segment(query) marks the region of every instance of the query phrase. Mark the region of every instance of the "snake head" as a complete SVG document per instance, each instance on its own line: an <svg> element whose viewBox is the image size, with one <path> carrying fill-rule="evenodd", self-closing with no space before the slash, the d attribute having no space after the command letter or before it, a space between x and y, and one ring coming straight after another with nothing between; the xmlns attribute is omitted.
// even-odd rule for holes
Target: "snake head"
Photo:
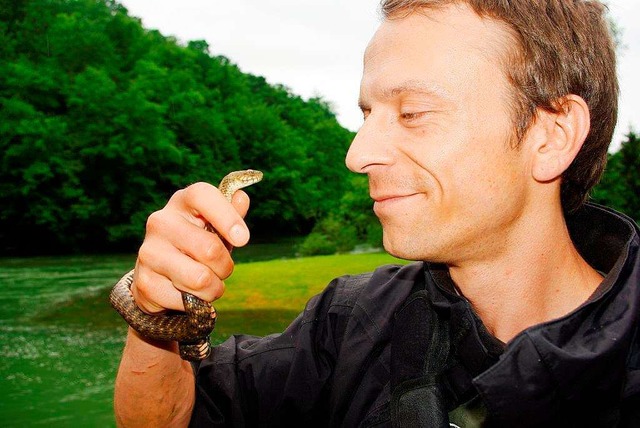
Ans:
<svg viewBox="0 0 640 428"><path fill-rule="evenodd" d="M244 187L257 183L262 180L263 176L263 172L256 170L249 169L247 170L235 171L228 174L223 180L229 180L233 182L236 182Z"/></svg>
<svg viewBox="0 0 640 428"><path fill-rule="evenodd" d="M219 188L225 197L230 201L234 193L238 190L256 183L262 180L263 174L261 171L248 169L250 170L233 171L225 176L220 183Z"/></svg>

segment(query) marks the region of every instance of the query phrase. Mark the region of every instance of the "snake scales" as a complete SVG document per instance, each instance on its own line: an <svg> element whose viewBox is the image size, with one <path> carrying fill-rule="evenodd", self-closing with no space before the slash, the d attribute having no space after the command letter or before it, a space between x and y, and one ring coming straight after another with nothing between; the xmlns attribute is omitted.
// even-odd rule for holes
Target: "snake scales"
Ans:
<svg viewBox="0 0 640 428"><path fill-rule="evenodd" d="M133 279L133 269L115 284L110 294L110 303L132 328L145 337L153 340L170 341L179 341L180 356L185 360L194 361L202 360L208 356L211 348L209 337L214 328L216 320L216 312L211 304L189 293L182 292L182 298L186 312L173 311L154 315L143 312L136 304L130 289ZM233 171L223 178L219 185L219 189L229 202L237 190L258 182L262 179L262 172L253 170ZM204 228L215 233L213 226L207 222Z"/></svg>

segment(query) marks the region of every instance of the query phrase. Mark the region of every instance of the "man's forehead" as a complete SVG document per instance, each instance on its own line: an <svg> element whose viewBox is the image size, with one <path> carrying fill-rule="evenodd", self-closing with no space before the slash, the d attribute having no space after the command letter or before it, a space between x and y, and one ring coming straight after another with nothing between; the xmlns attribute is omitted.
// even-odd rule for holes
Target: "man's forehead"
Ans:
<svg viewBox="0 0 640 428"><path fill-rule="evenodd" d="M389 43L399 42L398 37L390 37L394 35L397 36L398 30L396 29L398 22L385 20L381 22L365 49L363 57L364 64L371 60L382 51L388 49L393 49L400 46L396 43L398 46L389 46Z"/></svg>
<svg viewBox="0 0 640 428"><path fill-rule="evenodd" d="M512 32L505 23L490 18L480 17L470 7L458 5L450 5L438 9L415 12L403 17L383 20L367 46L363 56L363 62L365 74L368 65L380 59L384 61L392 57L398 58L405 53L414 53L421 48L417 41L421 40L420 34L431 29L437 32L439 28L449 30L458 37L445 38L439 42L439 55L450 49L465 49L471 54L479 54L486 59L502 67L505 59L515 42ZM461 45L460 40L465 40Z"/></svg>

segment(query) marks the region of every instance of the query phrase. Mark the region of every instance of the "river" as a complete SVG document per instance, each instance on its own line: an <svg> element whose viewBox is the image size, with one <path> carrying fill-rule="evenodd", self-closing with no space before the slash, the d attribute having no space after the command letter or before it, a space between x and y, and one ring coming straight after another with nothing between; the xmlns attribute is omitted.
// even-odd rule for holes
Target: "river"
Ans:
<svg viewBox="0 0 640 428"><path fill-rule="evenodd" d="M109 306L108 293L113 283L133 266L135 258L130 255L37 258L0 258L0 427L115 427L112 408L113 383L126 333L124 321ZM234 257L242 262L270 258L292 257L296 241L290 240L279 244L259 244L234 252Z"/></svg>
<svg viewBox="0 0 640 428"><path fill-rule="evenodd" d="M4 427L47 426L114 426L112 407L113 382L126 331L124 324L108 305L107 294L111 284L124 272L133 265L134 256L92 256L82 257L16 259L0 259L0 354L2 358L0 365L0 422Z"/></svg>

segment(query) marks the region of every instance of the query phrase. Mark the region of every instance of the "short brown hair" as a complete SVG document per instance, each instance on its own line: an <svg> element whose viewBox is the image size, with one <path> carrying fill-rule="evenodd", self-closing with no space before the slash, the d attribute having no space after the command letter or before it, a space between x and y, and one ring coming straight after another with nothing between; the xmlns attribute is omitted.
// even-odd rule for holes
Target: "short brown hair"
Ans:
<svg viewBox="0 0 640 428"><path fill-rule="evenodd" d="M468 4L479 16L505 23L517 42L506 58L506 75L514 89L514 109L516 138L521 141L535 117L537 108L555 112L562 108L561 99L570 94L578 95L586 101L591 115L591 128L582 148L571 165L562 176L561 191L562 206L566 212L572 212L583 204L592 188L600 179L606 165L607 153L617 119L618 84L616 74L615 46L606 16L606 7L598 1L584 0L382 0L381 8L384 19L392 19L405 16L419 10L439 8L452 4Z"/></svg>

